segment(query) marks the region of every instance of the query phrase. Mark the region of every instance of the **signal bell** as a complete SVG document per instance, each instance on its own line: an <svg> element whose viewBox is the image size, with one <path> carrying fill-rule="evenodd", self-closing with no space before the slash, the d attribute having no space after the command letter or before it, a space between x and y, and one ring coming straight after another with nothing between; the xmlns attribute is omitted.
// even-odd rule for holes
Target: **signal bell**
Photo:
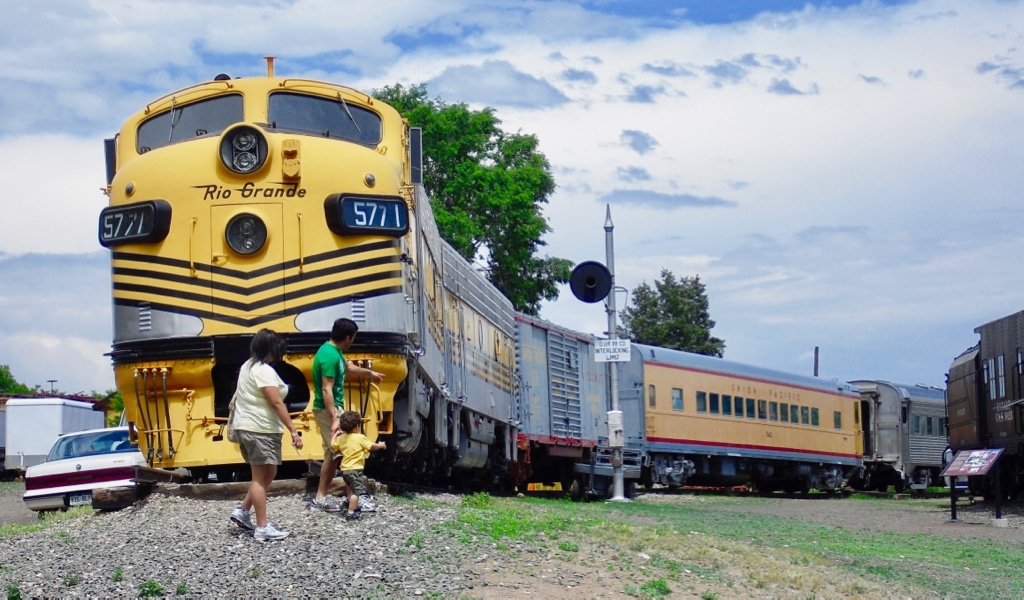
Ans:
<svg viewBox="0 0 1024 600"><path fill-rule="evenodd" d="M595 303L604 299L611 290L612 278L610 271L605 265L595 261L587 261L577 265L573 270L570 279L570 287L572 292L579 300L589 303Z"/></svg>

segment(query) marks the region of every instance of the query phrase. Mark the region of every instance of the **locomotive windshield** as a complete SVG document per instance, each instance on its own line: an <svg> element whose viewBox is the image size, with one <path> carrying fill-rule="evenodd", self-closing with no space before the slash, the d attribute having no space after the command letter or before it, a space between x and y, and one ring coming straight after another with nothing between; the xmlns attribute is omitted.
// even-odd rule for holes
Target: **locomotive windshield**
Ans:
<svg viewBox="0 0 1024 600"><path fill-rule="evenodd" d="M221 133L230 125L243 121L243 97L238 94L227 94L176 107L148 119L140 125L137 132L136 149L140 154L151 150L182 141Z"/></svg>
<svg viewBox="0 0 1024 600"><path fill-rule="evenodd" d="M325 137L349 141L368 146L376 146L382 138L382 119L378 114L365 108L345 102L341 98L336 99L284 92L279 92L271 95L269 100L268 117L272 127L309 133Z"/></svg>

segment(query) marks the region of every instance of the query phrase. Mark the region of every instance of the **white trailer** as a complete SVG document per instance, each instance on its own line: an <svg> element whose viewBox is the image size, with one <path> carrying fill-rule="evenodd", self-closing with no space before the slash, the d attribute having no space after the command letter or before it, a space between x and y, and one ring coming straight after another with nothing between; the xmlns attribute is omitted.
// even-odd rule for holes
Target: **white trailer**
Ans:
<svg viewBox="0 0 1024 600"><path fill-rule="evenodd" d="M105 412L95 410L92 403L53 397L36 398L13 398L8 400L6 407L6 456L4 468L8 470L24 471L27 467L44 462L51 447L60 434L105 427Z"/></svg>
<svg viewBox="0 0 1024 600"><path fill-rule="evenodd" d="M4 404L0 404L0 476L6 471L5 461L6 447L6 409Z"/></svg>

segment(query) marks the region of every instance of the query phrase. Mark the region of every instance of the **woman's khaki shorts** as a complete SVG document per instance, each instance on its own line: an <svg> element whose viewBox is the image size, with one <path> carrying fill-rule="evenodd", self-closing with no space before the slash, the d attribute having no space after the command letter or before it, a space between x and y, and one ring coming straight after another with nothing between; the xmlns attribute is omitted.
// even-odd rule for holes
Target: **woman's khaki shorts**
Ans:
<svg viewBox="0 0 1024 600"><path fill-rule="evenodd" d="M282 461L282 433L273 434L253 432L244 430L237 430L242 457L249 465L280 465Z"/></svg>

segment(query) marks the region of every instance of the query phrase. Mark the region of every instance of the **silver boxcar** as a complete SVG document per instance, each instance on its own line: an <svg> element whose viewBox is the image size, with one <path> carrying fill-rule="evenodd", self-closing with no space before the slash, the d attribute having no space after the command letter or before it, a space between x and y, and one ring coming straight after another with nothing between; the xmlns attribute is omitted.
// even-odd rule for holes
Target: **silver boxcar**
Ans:
<svg viewBox="0 0 1024 600"><path fill-rule="evenodd" d="M528 315L517 314L515 319L518 384L516 411L518 426L519 470L516 480L555 486L562 491L567 491L571 484L574 463L588 461L592 451L606 434L607 402L606 365L595 363L593 346L595 338Z"/></svg>

